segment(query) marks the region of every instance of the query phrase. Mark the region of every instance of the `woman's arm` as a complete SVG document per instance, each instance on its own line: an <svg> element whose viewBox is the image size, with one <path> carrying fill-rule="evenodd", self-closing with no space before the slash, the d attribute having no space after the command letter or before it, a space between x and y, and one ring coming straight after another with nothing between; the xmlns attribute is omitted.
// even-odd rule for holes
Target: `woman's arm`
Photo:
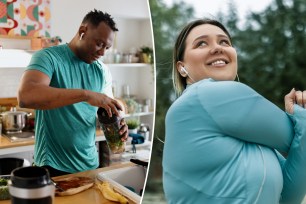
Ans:
<svg viewBox="0 0 306 204"><path fill-rule="evenodd" d="M289 151L286 159L278 155L280 163L282 168L283 178L283 188L281 198L281 203L294 204L299 204L303 199L305 195L306 191L306 124L306 110L296 104L294 107L294 114L290 116L294 123L294 129L296 134L294 138Z"/></svg>
<svg viewBox="0 0 306 204"><path fill-rule="evenodd" d="M247 86L240 83L232 82L214 82L202 87L198 90L198 95L203 107L210 115L218 125L224 134L246 141L253 142L268 146L289 153L286 159L278 155L282 169L283 177L283 188L281 198L281 203L292 204L296 204L301 203L306 191L306 110L302 107L306 102L306 91L302 94L293 90L285 97L285 104L286 110L289 114L286 113Z"/></svg>
<svg viewBox="0 0 306 204"><path fill-rule="evenodd" d="M305 196L306 190L306 111L303 107L306 102L306 92L297 91L297 92L293 89L290 93L286 95L285 100L285 106L288 113L294 124L295 137L292 142L288 155L286 159L280 159L282 168L283 175L283 179L284 183L281 198L281 203L294 204L300 204Z"/></svg>
<svg viewBox="0 0 306 204"><path fill-rule="evenodd" d="M197 87L197 94L201 103L203 108L209 113L211 117L216 123L224 134L242 140L268 146L279 150L282 152L288 152L291 143L294 136L293 125L286 113L252 89L249 87L241 83L229 81L223 81L221 82L207 82Z"/></svg>

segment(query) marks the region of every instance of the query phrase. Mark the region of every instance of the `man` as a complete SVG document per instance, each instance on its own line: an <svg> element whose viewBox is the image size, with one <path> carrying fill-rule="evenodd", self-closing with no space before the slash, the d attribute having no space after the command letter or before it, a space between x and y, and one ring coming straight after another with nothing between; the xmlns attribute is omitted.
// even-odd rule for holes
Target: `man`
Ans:
<svg viewBox="0 0 306 204"><path fill-rule="evenodd" d="M22 78L21 84L19 89L18 98L19 106L29 108L36 109L36 117L35 134L36 140L34 161L35 159L35 165L46 167L52 176L56 176L71 173L98 168L99 162L95 145L96 127L96 116L97 108L101 107L105 108L110 116L113 114L119 115L121 108L120 104L112 98L111 84L112 80L110 72L105 65L97 60L104 55L105 51L112 46L114 35L117 30L115 23L109 14L95 10L88 13L84 18L74 38L67 44L46 48L34 54L28 67ZM121 122L122 127L119 132L123 141L128 137L127 126L123 119Z"/></svg>

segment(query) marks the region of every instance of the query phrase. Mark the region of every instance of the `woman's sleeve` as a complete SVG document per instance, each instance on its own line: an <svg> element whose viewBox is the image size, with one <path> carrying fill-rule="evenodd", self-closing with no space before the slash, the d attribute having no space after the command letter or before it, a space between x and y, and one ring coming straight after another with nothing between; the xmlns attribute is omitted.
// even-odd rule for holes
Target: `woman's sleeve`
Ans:
<svg viewBox="0 0 306 204"><path fill-rule="evenodd" d="M286 159L276 151L282 169L283 177L283 186L280 203L289 204L296 204L301 203L305 195L306 189L306 110L298 105L294 105L294 114L292 115L286 113L244 84L233 82L214 82L204 86L197 90L199 99L206 110L210 115L223 133L229 136L237 138L246 141L253 142L268 146L287 153Z"/></svg>
<svg viewBox="0 0 306 204"><path fill-rule="evenodd" d="M291 143L294 136L293 125L286 113L252 89L249 87L241 83L229 81L224 81L222 82L218 82L204 83L197 87L197 95L203 107L219 127L223 134L246 141L268 146L276 149L282 152L288 152Z"/></svg>
<svg viewBox="0 0 306 204"><path fill-rule="evenodd" d="M301 203L305 195L306 191L306 110L298 105L294 105L294 115L289 115L293 122L295 135L293 140L289 151L286 160L281 159L281 163L283 175L283 188L281 196L281 200L280 203L285 204L297 204Z"/></svg>

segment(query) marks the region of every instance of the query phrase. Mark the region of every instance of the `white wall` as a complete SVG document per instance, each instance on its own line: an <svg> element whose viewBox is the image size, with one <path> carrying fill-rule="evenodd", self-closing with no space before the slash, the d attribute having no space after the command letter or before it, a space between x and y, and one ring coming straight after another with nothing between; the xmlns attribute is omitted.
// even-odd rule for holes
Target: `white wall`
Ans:
<svg viewBox="0 0 306 204"><path fill-rule="evenodd" d="M63 42L69 42L75 35L85 15L90 11L96 9L110 14L114 19L117 24L119 30L118 34L117 43L118 45L117 50L121 52L127 52L131 46L138 47L145 45L152 45L152 34L150 26L143 27L143 25L150 25L150 18L149 8L146 0L111 0L113 1L105 0L64 0L66 1L58 0L53 0L51 3L51 32L52 36L60 36L63 40Z"/></svg>
<svg viewBox="0 0 306 204"><path fill-rule="evenodd" d="M17 97L17 93L20 82L21 77L25 69L26 68L0 68L0 80L1 84L0 89L0 98L6 98L13 97Z"/></svg>
<svg viewBox="0 0 306 204"><path fill-rule="evenodd" d="M145 99L154 99L154 87L153 68L151 65L140 67L134 66L136 67L130 66L126 67L122 66L116 66L115 64L110 67L110 70L113 77L113 81L115 81L116 85L116 92L115 97L123 97L124 92L123 90L125 85L129 85L130 93L130 95L135 97L135 95L140 102L141 102Z"/></svg>

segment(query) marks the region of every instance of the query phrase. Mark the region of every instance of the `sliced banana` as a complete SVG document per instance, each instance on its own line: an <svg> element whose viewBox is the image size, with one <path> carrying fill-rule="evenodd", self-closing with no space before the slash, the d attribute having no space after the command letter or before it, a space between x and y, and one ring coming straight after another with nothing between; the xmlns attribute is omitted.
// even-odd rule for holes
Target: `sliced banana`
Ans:
<svg viewBox="0 0 306 204"><path fill-rule="evenodd" d="M108 182L104 181L103 183L98 183L97 185L99 189L102 193L105 198L112 201L118 202L122 204L127 204L128 202L128 201L125 197L118 193L113 190L113 189Z"/></svg>

